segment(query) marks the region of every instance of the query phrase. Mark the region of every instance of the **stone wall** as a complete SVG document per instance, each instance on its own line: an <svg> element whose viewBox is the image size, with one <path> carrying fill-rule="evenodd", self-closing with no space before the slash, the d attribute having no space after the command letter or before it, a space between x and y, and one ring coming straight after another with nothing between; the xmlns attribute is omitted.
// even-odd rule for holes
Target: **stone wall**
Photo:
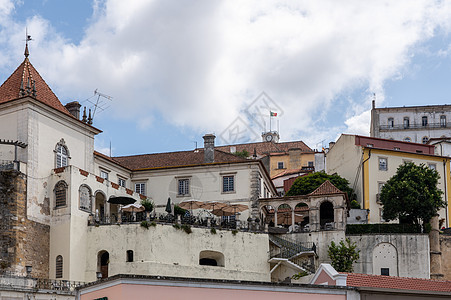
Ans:
<svg viewBox="0 0 451 300"><path fill-rule="evenodd" d="M441 268L442 274L445 276L441 279L450 280L451 280L451 235L446 235L442 234L441 236L440 234L440 239L441 261Z"/></svg>
<svg viewBox="0 0 451 300"><path fill-rule="evenodd" d="M32 271L31 276L41 278L48 278L49 245L50 237L50 229L48 225L41 224L27 219L26 211L27 207L27 186L26 175L16 171L13 170L0 172L0 271L7 272L17 275L26 275L26 266L32 266Z"/></svg>

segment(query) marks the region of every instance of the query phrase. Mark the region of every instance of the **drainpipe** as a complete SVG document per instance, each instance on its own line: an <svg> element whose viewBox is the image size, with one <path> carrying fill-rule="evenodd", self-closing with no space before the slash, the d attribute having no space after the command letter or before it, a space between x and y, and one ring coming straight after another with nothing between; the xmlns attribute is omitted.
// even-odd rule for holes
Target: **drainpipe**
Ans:
<svg viewBox="0 0 451 300"><path fill-rule="evenodd" d="M448 222L448 203L447 186L447 181L448 175L446 172L446 160L443 161L444 178L444 189L445 201L446 205L445 208L446 224L446 228L448 228L449 227Z"/></svg>
<svg viewBox="0 0 451 300"><path fill-rule="evenodd" d="M362 162L362 203L363 209L370 209L365 207L365 183L364 178L365 180L364 171L364 163L370 159L371 157L371 149L369 149L369 151L368 158ZM363 150L364 152L364 149ZM363 154L364 156L364 153Z"/></svg>

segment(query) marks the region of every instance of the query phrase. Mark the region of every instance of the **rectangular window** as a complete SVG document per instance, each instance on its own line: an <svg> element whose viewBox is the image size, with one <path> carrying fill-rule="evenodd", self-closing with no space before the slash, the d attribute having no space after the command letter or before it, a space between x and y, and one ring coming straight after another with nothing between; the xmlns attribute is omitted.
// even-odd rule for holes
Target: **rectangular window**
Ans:
<svg viewBox="0 0 451 300"><path fill-rule="evenodd" d="M387 163L387 158L379 158L379 170L383 171L387 171L388 170Z"/></svg>
<svg viewBox="0 0 451 300"><path fill-rule="evenodd" d="M146 195L146 187L145 183L135 183L135 192L143 195Z"/></svg>
<svg viewBox="0 0 451 300"><path fill-rule="evenodd" d="M283 169L284 167L284 162L278 162L278 169Z"/></svg>
<svg viewBox="0 0 451 300"><path fill-rule="evenodd" d="M422 126L427 126L428 122L427 116L423 116L422 119Z"/></svg>
<svg viewBox="0 0 451 300"><path fill-rule="evenodd" d="M234 192L235 190L234 180L234 176L223 176L223 192Z"/></svg>
<svg viewBox="0 0 451 300"><path fill-rule="evenodd" d="M180 195L185 196L190 194L189 189L189 179L179 179L178 182L178 195Z"/></svg>
<svg viewBox="0 0 451 300"><path fill-rule="evenodd" d="M388 118L388 124L389 128L393 128L394 126L394 119L392 118Z"/></svg>
<svg viewBox="0 0 451 300"><path fill-rule="evenodd" d="M381 275L388 276L389 276L389 268L381 268Z"/></svg>
<svg viewBox="0 0 451 300"><path fill-rule="evenodd" d="M440 118L440 126L442 127L446 127L446 117L445 115L441 115Z"/></svg>
<svg viewBox="0 0 451 300"><path fill-rule="evenodd" d="M126 186L126 180L122 178L118 177L118 185L125 188Z"/></svg>
<svg viewBox="0 0 451 300"><path fill-rule="evenodd" d="M309 161L308 163L308 167L314 167L314 162L313 161Z"/></svg>
<svg viewBox="0 0 451 300"><path fill-rule="evenodd" d="M367 144L366 146L371 148L374 147L374 144Z"/></svg>
<svg viewBox="0 0 451 300"><path fill-rule="evenodd" d="M109 174L108 172L104 170L100 170L100 177L105 179L108 180Z"/></svg>
<svg viewBox="0 0 451 300"><path fill-rule="evenodd" d="M409 118L407 117L406 116L403 120L404 129L405 129L409 128L410 124Z"/></svg>
<svg viewBox="0 0 451 300"><path fill-rule="evenodd" d="M380 194L382 190L382 188L385 184L385 182L379 182L378 185L378 193Z"/></svg>
<svg viewBox="0 0 451 300"><path fill-rule="evenodd" d="M428 166L430 169L435 170L436 170L436 164L429 163Z"/></svg>

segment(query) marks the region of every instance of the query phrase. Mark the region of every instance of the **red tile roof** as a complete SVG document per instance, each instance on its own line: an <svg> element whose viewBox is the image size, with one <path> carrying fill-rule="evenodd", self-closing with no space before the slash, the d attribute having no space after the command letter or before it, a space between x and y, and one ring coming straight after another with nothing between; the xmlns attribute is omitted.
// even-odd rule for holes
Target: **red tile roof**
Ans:
<svg viewBox="0 0 451 300"><path fill-rule="evenodd" d="M347 286L358 287L368 287L379 288L396 289L407 290L430 291L451 292L451 281L441 280L436 280L413 278L377 275L373 275L352 273L347 273Z"/></svg>
<svg viewBox="0 0 451 300"><path fill-rule="evenodd" d="M25 97L25 96L29 96L57 110L70 116L72 116L66 108L62 104L57 97L30 62L27 56L20 65L0 87L0 104ZM33 85L34 81L35 95L32 95ZM26 92L27 84L30 92Z"/></svg>
<svg viewBox="0 0 451 300"><path fill-rule="evenodd" d="M336 187L328 180L323 183L315 190L308 195L319 195L338 194L344 194L344 192L343 192Z"/></svg>
<svg viewBox="0 0 451 300"><path fill-rule="evenodd" d="M228 145L222 146L216 146L216 149L226 152L230 152L230 147L235 147L237 152L241 152L245 149L252 156L254 152L254 148L258 155L269 154L284 153L291 149L299 149L303 152L309 152L314 153L314 151L310 148L302 141L292 141L290 142L283 142L279 143L269 142L259 142L243 144Z"/></svg>
<svg viewBox="0 0 451 300"><path fill-rule="evenodd" d="M201 165L204 165L204 149L198 149L194 151L184 151L164 153L147 154L130 156L112 157L111 158L97 152L95 154L118 164L131 170L152 169L178 167ZM227 163L246 162L255 161L238 157L232 154L221 151L215 149L214 163Z"/></svg>

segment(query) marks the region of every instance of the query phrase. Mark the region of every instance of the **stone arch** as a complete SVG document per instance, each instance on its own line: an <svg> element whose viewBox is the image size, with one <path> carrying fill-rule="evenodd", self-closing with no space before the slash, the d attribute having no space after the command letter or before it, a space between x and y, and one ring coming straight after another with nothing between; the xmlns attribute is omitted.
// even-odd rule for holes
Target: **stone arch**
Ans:
<svg viewBox="0 0 451 300"><path fill-rule="evenodd" d="M225 261L224 254L220 252L216 251L208 250L204 250L200 252L199 257L199 265L204 265L215 266L224 267L225 265Z"/></svg>
<svg viewBox="0 0 451 300"><path fill-rule="evenodd" d="M310 229L310 223L309 207L307 203L303 202L299 202L295 207L294 212L295 210L295 224L297 224L300 228L302 230L306 229ZM309 225L309 226L306 227L306 225Z"/></svg>
<svg viewBox="0 0 451 300"><path fill-rule="evenodd" d="M104 250L102 250L98 252L97 259L97 272L100 272L102 275L101 279L102 278L107 278L108 276L109 259L109 255L108 251Z"/></svg>
<svg viewBox="0 0 451 300"><path fill-rule="evenodd" d="M277 212L276 210L277 216L277 222L276 226L280 225L287 228L292 225L292 214L293 210L291 206L290 205L286 203L281 203L277 208Z"/></svg>
<svg viewBox="0 0 451 300"><path fill-rule="evenodd" d="M381 242L374 247L373 252L372 258L373 266L373 275L383 275L398 276L398 255L396 247L392 244L387 242Z"/></svg>
<svg viewBox="0 0 451 300"><path fill-rule="evenodd" d="M320 217L320 225L322 229L333 229L328 227L331 222L333 228L334 224L334 206L333 201L328 200L324 200L326 201L322 201L319 205Z"/></svg>
<svg viewBox="0 0 451 300"><path fill-rule="evenodd" d="M95 216L96 220L101 219L99 220L104 220L106 213L106 200L107 198L104 192L99 190L98 189L95 193L94 200L94 208Z"/></svg>

